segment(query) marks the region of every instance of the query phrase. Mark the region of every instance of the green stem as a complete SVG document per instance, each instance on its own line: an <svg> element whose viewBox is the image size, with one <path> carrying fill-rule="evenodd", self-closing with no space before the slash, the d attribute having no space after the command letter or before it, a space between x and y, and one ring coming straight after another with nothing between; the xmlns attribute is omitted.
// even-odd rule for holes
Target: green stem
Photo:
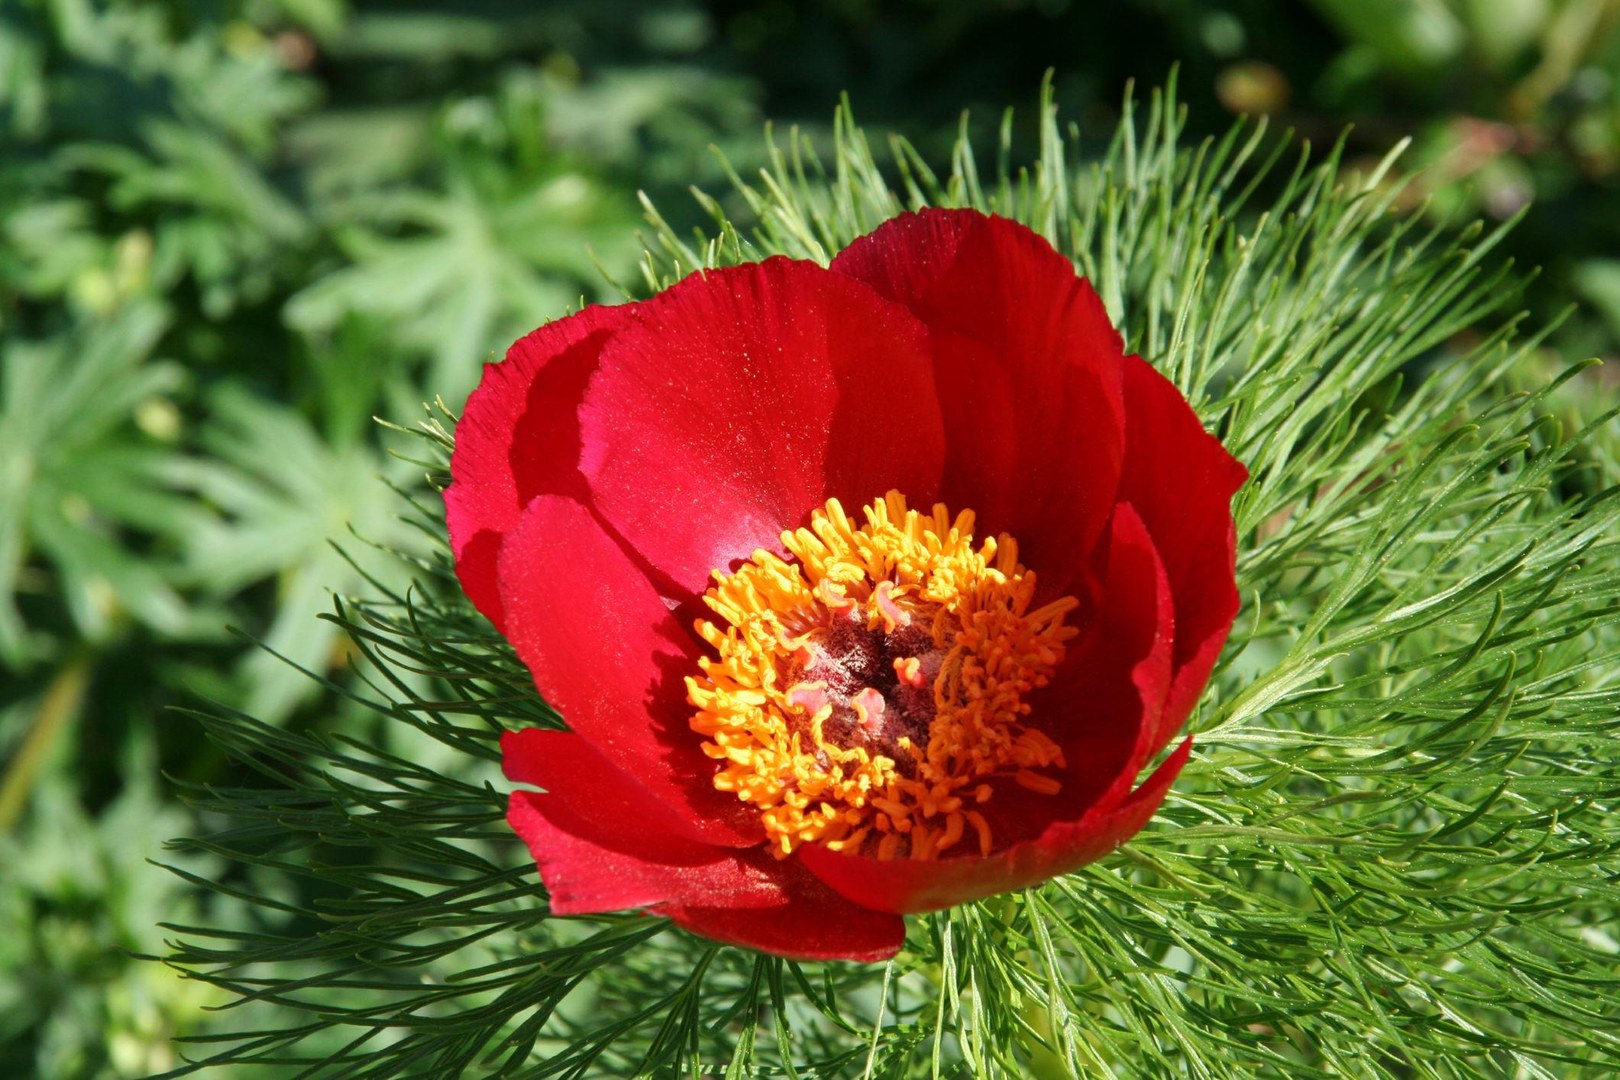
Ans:
<svg viewBox="0 0 1620 1080"><path fill-rule="evenodd" d="M862 1074L863 1078L870 1078L873 1074L882 1028L883 1017L895 965L891 959L885 966L879 1000L878 1011L873 1023L872 1036L869 1046L864 1069Z"/></svg>
<svg viewBox="0 0 1620 1080"><path fill-rule="evenodd" d="M89 680L89 653L82 651L57 673L48 686L21 746L0 780L0 834L7 833L20 818L35 780L51 749L79 712Z"/></svg>

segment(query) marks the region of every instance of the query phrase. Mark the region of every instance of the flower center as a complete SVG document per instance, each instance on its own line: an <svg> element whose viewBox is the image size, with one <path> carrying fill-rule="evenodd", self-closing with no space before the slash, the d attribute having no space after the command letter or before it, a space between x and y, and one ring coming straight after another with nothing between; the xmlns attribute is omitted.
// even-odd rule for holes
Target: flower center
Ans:
<svg viewBox="0 0 1620 1080"><path fill-rule="evenodd" d="M719 654L699 661L702 674L686 678L694 730L705 737L703 751L721 763L714 786L758 807L772 853L784 858L805 841L887 858L935 858L972 833L982 854L992 850L992 830L979 807L993 796L993 778L1006 778L1042 795L1060 791L1060 780L1041 770L1064 767L1063 752L1049 736L1026 725L1028 693L1047 683L1077 630L1064 623L1079 602L1068 596L1031 611L1036 575L1017 563L1017 544L1005 534L973 546L974 513L965 510L953 519L943 504L927 515L907 508L903 495L892 492L864 508L865 524L856 526L835 498L812 514L809 526L781 535L790 560L760 549L734 573L717 572L704 600L719 619L698 621L697 631Z"/></svg>

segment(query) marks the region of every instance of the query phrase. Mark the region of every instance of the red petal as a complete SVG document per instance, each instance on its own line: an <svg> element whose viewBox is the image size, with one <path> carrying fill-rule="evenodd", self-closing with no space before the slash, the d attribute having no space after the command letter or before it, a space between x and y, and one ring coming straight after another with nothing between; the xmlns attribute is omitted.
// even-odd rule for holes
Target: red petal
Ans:
<svg viewBox="0 0 1620 1080"><path fill-rule="evenodd" d="M780 905L784 887L757 856L691 840L678 817L585 740L572 733L532 729L506 734L501 742L508 777L548 788L546 793L515 791L508 802L508 822L529 846L549 892L553 912L564 915L618 910L674 900L738 906Z"/></svg>
<svg viewBox="0 0 1620 1080"><path fill-rule="evenodd" d="M728 851L693 839L682 817L615 764L585 738L573 732L533 728L505 733L502 738L503 770L508 779L540 787L549 794L537 797L562 807L547 813L554 823L592 841L639 858L680 864L710 860Z"/></svg>
<svg viewBox="0 0 1620 1080"><path fill-rule="evenodd" d="M582 505L563 496L536 496L504 541L498 563L498 579L507 622L506 635L533 676L538 690L571 727L681 817L689 837L710 843L744 845L758 842L763 834L757 818L736 799L713 788L714 763L701 752L701 739L689 728L683 676L696 671L697 641L680 626L638 568Z"/></svg>
<svg viewBox="0 0 1620 1080"><path fill-rule="evenodd" d="M687 862L656 862L607 847L571 829L565 801L550 795L518 790L509 797L507 821L528 845L551 899L552 912L561 915L607 912L654 905L676 896L696 898L727 895L761 904L770 904L777 894L769 879L733 848L703 847L704 858Z"/></svg>
<svg viewBox="0 0 1620 1080"><path fill-rule="evenodd" d="M1126 460L1120 488L1120 500L1130 502L1141 516L1165 565L1174 599L1176 632L1173 681L1153 750L1165 745L1179 728L1204 688L1240 605L1233 574L1235 536L1229 501L1247 478L1247 471L1204 428L1177 388L1141 358L1128 357L1124 373L1128 420Z"/></svg>
<svg viewBox="0 0 1620 1080"><path fill-rule="evenodd" d="M795 859L782 862L785 901L777 906L747 909L672 903L653 907L654 913L666 915L685 928L705 937L797 960L845 960L869 962L891 958L904 943L904 920L895 914L876 911L849 902L803 868Z"/></svg>
<svg viewBox="0 0 1620 1080"><path fill-rule="evenodd" d="M1077 821L1052 825L1041 837L985 858L971 857L932 861L896 860L884 861L832 852L817 844L801 847L799 856L818 877L856 904L876 910L903 913L936 910L1007 891L1024 888L1074 870L1118 848L1150 820L1190 753L1191 741L1187 740L1122 804L1110 809L1097 809Z"/></svg>
<svg viewBox="0 0 1620 1080"><path fill-rule="evenodd" d="M1040 574L1046 596L1071 591L1112 508L1123 451L1124 425L1120 378L1121 343L1094 291L1046 241L1020 224L971 211L926 210L897 217L852 244L833 261L831 269L855 277L911 309L929 329L939 396L948 433L943 498L953 509L974 508L984 532L1008 532L1018 540L1023 562Z"/></svg>
<svg viewBox="0 0 1620 1080"><path fill-rule="evenodd" d="M693 275L642 306L636 327L619 332L606 347L580 415L585 447L582 463L596 506L637 551L684 590L701 593L713 568L728 568L760 547L776 548L781 531L803 525L810 510L835 495L856 507L894 487L925 506L935 497L943 455L943 433L920 328L905 310L887 303L863 286L811 263L775 258L760 264Z"/></svg>
<svg viewBox="0 0 1620 1080"><path fill-rule="evenodd" d="M566 732L531 729L506 734L501 741L507 777L547 788L546 793L515 791L509 801L508 820L533 853L556 914L569 915L647 907L704 936L798 959L877 960L895 954L904 937L903 919L854 906L792 861L777 861L758 847L744 851L698 843L683 834L680 821L648 791L580 736Z"/></svg>
<svg viewBox="0 0 1620 1080"><path fill-rule="evenodd" d="M1054 797L1073 810L1061 816L1073 819L1083 807L1114 805L1126 797L1138 773L1163 744L1157 740L1164 704L1170 686L1175 625L1170 583L1153 539L1132 505L1117 506L1106 545L1106 566L1101 572L1096 620L1074 644L1036 719L1042 729L1061 744L1069 765L1063 793Z"/></svg>
<svg viewBox="0 0 1620 1080"><path fill-rule="evenodd" d="M584 483L577 470L579 447L577 410L602 344L634 306L593 307L535 330L509 348L504 363L485 365L483 378L468 400L457 428L451 463L452 483L445 493L448 523L458 576L473 604L501 630L505 624L494 575L501 537L516 524L529 499L540 493L583 494Z"/></svg>

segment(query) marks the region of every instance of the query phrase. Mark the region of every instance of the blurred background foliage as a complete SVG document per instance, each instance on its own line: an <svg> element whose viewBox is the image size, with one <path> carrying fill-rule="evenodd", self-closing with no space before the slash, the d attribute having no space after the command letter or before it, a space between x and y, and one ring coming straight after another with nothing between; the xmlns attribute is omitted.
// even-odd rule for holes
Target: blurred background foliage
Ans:
<svg viewBox="0 0 1620 1080"><path fill-rule="evenodd" d="M1006 104L1030 105L1048 67L1063 114L1085 131L1110 132L1128 79L1156 85L1177 65L1193 131L1220 132L1236 114L1268 114L1318 145L1349 133L1349 161L1372 162L1407 135L1415 142L1393 176L1414 211L1455 222L1528 213L1507 244L1516 260L1546 268L1530 301L1544 321L1574 298L1583 304L1548 343L1549 356L1620 355L1620 0L952 0L830 0L564 0L544 3L321 0L0 0L0 1002L0 1076L140 1076L173 1065L172 1036L207 1025L208 991L131 955L160 948L159 920L187 920L205 902L214 926L241 919L149 863L169 836L207 832L175 798L175 784L225 780L224 757L164 706L206 696L297 727L363 724L297 668L342 680L350 648L317 614L374 575L399 585L397 562L370 557L371 543L409 549L415 541L389 485L410 486L418 470L393 456L374 415L408 423L435 394L459 404L485 361L521 333L585 300L613 300L637 272L640 188L674 221L701 219L688 186L721 187L726 164L748 174L764 161L761 122L798 125L820 139L842 91L869 128L903 131L937 161L970 108L972 134L989 146Z"/></svg>

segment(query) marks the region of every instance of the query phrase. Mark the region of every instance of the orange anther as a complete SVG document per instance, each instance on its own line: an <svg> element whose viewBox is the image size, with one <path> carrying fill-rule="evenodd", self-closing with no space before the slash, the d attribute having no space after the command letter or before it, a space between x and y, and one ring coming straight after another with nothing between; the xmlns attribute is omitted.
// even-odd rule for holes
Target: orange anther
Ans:
<svg viewBox="0 0 1620 1080"><path fill-rule="evenodd" d="M982 813L971 810L964 812L963 816L976 832L981 854L988 855L992 845L992 836L990 828Z"/></svg>
<svg viewBox="0 0 1620 1080"><path fill-rule="evenodd" d="M1020 769L1014 775L1014 780L1020 786L1037 793L1050 795L1058 793L1062 787L1061 782L1053 778L1035 773L1027 769Z"/></svg>
<svg viewBox="0 0 1620 1080"><path fill-rule="evenodd" d="M949 848L958 842L964 833L965 821L965 815L958 813L952 813L947 816L944 830L937 843L936 850L943 851Z"/></svg>

